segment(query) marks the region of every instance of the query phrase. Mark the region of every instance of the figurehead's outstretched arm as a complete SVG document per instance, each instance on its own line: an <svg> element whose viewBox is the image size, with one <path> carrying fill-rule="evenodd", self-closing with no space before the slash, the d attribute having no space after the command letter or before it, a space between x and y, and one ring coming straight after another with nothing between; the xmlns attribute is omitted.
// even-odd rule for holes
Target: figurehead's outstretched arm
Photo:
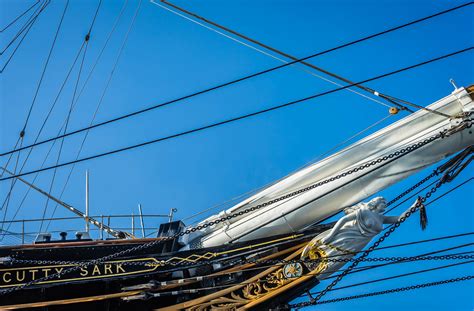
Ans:
<svg viewBox="0 0 474 311"><path fill-rule="evenodd" d="M393 224L399 221L399 219L403 217L407 212L411 210L411 208L417 204L418 200L418 198L412 205L399 216L384 216L383 221L384 224Z"/></svg>

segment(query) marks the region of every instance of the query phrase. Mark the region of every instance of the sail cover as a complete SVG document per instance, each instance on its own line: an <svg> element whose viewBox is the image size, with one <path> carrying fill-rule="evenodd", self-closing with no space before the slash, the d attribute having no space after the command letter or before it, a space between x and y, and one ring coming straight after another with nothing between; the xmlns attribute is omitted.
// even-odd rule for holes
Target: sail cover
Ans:
<svg viewBox="0 0 474 311"><path fill-rule="evenodd" d="M194 233L183 240L187 247L208 247L236 241L242 241L259 238L271 235L295 232L329 217L346 207L353 205L387 187L425 168L474 143L474 136L471 129L464 129L446 137L432 142L419 149L394 160L381 163L279 202ZM292 174L225 211L210 217L202 222L203 223L246 209L332 177L435 135L442 131L457 126L474 108L472 97L464 88L458 88L450 95L426 107L451 116L450 118L424 110L420 110L320 161Z"/></svg>

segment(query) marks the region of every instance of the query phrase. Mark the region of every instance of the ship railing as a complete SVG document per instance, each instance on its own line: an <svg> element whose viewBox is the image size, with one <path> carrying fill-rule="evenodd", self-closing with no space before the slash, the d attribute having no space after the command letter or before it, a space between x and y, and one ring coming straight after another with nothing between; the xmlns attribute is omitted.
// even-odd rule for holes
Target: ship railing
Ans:
<svg viewBox="0 0 474 311"><path fill-rule="evenodd" d="M76 216L64 217L10 220L0 221L0 245L30 244L34 242L40 233L48 233L54 236L52 240L57 241L60 233L64 232L68 233L83 232L88 232L93 239L100 240L108 239L112 237L100 227L88 226L84 230L84 217ZM154 237L158 230L159 225L164 222L172 222L172 214L168 215L162 214L115 214L113 215L92 215L88 218L93 218L106 225L116 230L129 232L138 238ZM43 225L50 224L55 230L39 230L42 222Z"/></svg>

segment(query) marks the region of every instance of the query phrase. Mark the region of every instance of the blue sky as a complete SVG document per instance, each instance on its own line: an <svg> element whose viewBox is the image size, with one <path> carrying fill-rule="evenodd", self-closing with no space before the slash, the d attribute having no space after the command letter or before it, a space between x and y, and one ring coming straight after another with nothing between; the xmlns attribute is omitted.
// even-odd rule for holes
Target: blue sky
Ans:
<svg viewBox="0 0 474 311"><path fill-rule="evenodd" d="M347 92L343 91L253 118L128 152L78 164L62 200L84 211L84 175L87 168L91 176L91 215L138 213L137 204L142 203L145 214L167 214L170 208L178 208L177 217L186 218L200 211L262 186L293 171L345 139L387 115L387 108ZM275 60L174 15L144 0L97 117L98 122L281 64ZM176 4L298 57L303 57L338 45L463 3L459 1L305 1L301 0L251 1L180 1ZM82 154L87 156L189 129L301 98L333 88L333 86L294 67L287 68L161 109L91 131ZM361 80L474 45L474 10L471 6L423 23L313 59L311 63L356 81ZM0 79L0 143L2 152L13 147L26 117L65 2L53 1L44 12ZM369 83L369 87L424 106L452 92L451 77L462 87L474 83L473 54L469 52L407 72ZM98 1L71 1L26 132L25 144L32 142L89 27ZM327 305L323 310L398 310L402 308L409 310L472 310L474 303L472 296L473 281L461 284ZM426 231L420 231L416 216L398 229L385 243L389 244L473 231L473 183L434 203L428 210L429 225ZM72 113L69 129L88 126L138 2L130 0L105 52ZM93 30L80 82L82 86L122 6L123 1L104 1ZM326 299L472 274L472 264L459 267L330 293ZM68 111L77 74L76 67L41 137L46 138L56 135ZM412 271L445 263L427 262L401 265L346 277L341 285ZM471 237L397 250L377 252L378 256L411 255L471 242ZM41 217L46 198L31 192L16 219ZM5 24L34 1L5 0L0 3L1 25ZM83 135L65 139L60 163L74 158ZM390 199L426 174L426 171L386 190L381 194ZM6 218L12 218L26 190L23 185L16 185ZM38 168L49 148L47 144L35 149L25 170ZM58 170L52 193L58 195L69 171L67 167ZM39 174L36 184L48 190L52 175L50 171ZM80 222L70 222L49 229L79 229L84 225ZM454 181L454 185L474 175L471 167ZM13 27L0 36L2 47L15 31ZM8 190L9 182L0 182L2 201ZM376 128L380 128L404 116L401 112ZM47 163L54 164L58 150L57 144ZM54 216L72 216L68 211L59 208ZM113 226L130 226L130 220L113 222ZM150 221L146 227L158 227L159 221ZM50 204L46 214L50 217L54 205ZM38 230L33 225L26 230Z"/></svg>

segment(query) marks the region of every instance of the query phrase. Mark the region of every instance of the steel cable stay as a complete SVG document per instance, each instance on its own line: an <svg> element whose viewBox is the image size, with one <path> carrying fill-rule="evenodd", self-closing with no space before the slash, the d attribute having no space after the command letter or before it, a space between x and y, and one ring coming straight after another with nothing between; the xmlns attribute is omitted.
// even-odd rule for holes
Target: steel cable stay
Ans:
<svg viewBox="0 0 474 311"><path fill-rule="evenodd" d="M339 75L302 60L299 64L304 65L350 85L360 89L385 100L403 110L407 110L413 112L401 103L418 109L422 109L449 118L448 115L424 107L377 91L369 87L362 85L364 83L355 83L350 80ZM296 61L299 59L289 54L240 33L187 10L165 0L161 0L162 3L177 10L193 17L222 30L259 46L291 60ZM185 16L151 0L152 3L210 30L220 34L239 43L251 48L280 61L287 62L269 54L264 52L256 48L214 29ZM317 77L335 85L342 86L342 85L318 75L314 75ZM357 92L354 93L372 101L373 99ZM390 107L390 106L379 101L375 101L378 103ZM351 92L355 92L351 89L345 89Z"/></svg>
<svg viewBox="0 0 474 311"><path fill-rule="evenodd" d="M0 295L2 295L23 289L36 283L45 281L79 269L90 265L99 264L104 262L121 256L152 247L170 240L176 239L183 236L229 220L260 209L292 197L306 191L308 191L352 174L383 162L390 162L400 158L438 139L442 139L446 134L446 130L435 135L418 142L412 145L395 152L372 161L361 166L342 173L309 186L287 194L266 202L259 204L238 212L185 230L179 233L146 243L127 249L105 256L71 268L65 269L59 273L51 274L47 277L34 280L12 288L1 291ZM446 178L429 191L425 196L424 202L440 187L449 180ZM412 212L419 207L416 203L401 219L398 223L398 227ZM363 254L365 257L371 252L366 250ZM356 260L352 265L356 266L358 262ZM392 228L388 235L392 232L396 228ZM350 272L346 270L344 276ZM468 127L473 126L469 123ZM362 256L357 258L361 260Z"/></svg>
<svg viewBox="0 0 474 311"><path fill-rule="evenodd" d="M22 17L26 14L38 4L39 4L40 0L37 0L37 1L24 11L15 18L3 28L0 31L0 33L3 32L13 25Z"/></svg>
<svg viewBox="0 0 474 311"><path fill-rule="evenodd" d="M372 292L358 295L343 297L321 301L317 304L325 304L351 300L382 295L403 292L425 288L430 287L443 285L460 282L467 281L474 279L474 275L467 275L469 276L464 276L450 279L432 282L418 284L409 286L390 289L376 292ZM289 306L297 310L303 307L309 306L312 304L307 304L303 305L291 305Z"/></svg>
<svg viewBox="0 0 474 311"><path fill-rule="evenodd" d="M27 191L26 191L21 200L11 220L14 220L18 214L21 208L26 200L27 197L32 188L28 187ZM47 153L42 162L41 167L45 164L56 143L56 141L51 144L51 145ZM12 222L10 222L5 230L1 229L4 231L0 234L0 241L3 241L5 234L4 232L9 230L12 224ZM35 175L32 181L32 184L34 184L36 180L39 176L39 174L35 174ZM6 171L4 168L0 167L2 169L2 173ZM7 195L12 195L10 191ZM2 223L2 228L4 224L5 223ZM17 181L17 179L14 180Z"/></svg>
<svg viewBox="0 0 474 311"><path fill-rule="evenodd" d="M63 134L67 132L67 130L72 113L74 107L76 102L75 100L82 72L84 66L84 62L86 57L91 35L92 30L102 3L102 0L100 0L95 11L91 24L87 33L84 39L85 43L85 47L84 50L77 75L77 78L74 87L71 101L66 118ZM50 196L47 196L44 209L43 208L42 220L40 224L39 233L42 231L44 221L49 204L50 200ZM56 176L57 170L58 169L54 169L49 188L48 193L49 195L52 192ZM59 162L64 144L64 139L61 139L57 156L56 161L56 166Z"/></svg>
<svg viewBox="0 0 474 311"><path fill-rule="evenodd" d="M89 125L92 125L97 115L116 69L121 56L126 44L128 40L129 35L134 24L140 8L141 6L142 0L140 0L135 11L128 29L120 46L118 52L117 56L114 62L105 85L95 109ZM90 73L86 79L82 88L78 95L77 102L88 81L104 50L113 32L114 32L120 18L121 17L129 0L125 1L119 14L113 26L111 31L108 36L103 47L96 60L92 68ZM75 164L73 164L70 169L63 186L60 194L59 199L61 200L64 193L67 187L75 167ZM76 159L78 159L82 151L86 141L88 137L89 131L86 131L79 148L76 154ZM59 205L57 203L53 210L51 218L53 217ZM46 229L50 227L51 221L50 219L46 228ZM66 131L64 129L64 134Z"/></svg>
<svg viewBox="0 0 474 311"><path fill-rule="evenodd" d="M370 35L333 48L322 51L300 59L265 70L246 76L206 89L178 98L159 104L127 114L102 122L90 127L85 128L75 131L69 135L114 122L165 106L209 92L249 79L261 75L265 74L308 59L323 55L348 46L374 38L399 29L404 28L423 21L466 7L474 3L473 1L459 6L416 20ZM0 154L1 157L12 152L19 152L16 149ZM369 81L362 81L357 84L365 83ZM25 146L24 149L32 147L32 145L28 146ZM52 140L47 140L40 143L41 144ZM354 85L350 85L349 87Z"/></svg>
<svg viewBox="0 0 474 311"><path fill-rule="evenodd" d="M69 70L51 107L42 123L42 124L36 136L35 141L38 140L46 124L49 119L58 100L61 94L78 59L84 47L84 43L83 43L77 53L75 59L73 63L70 67ZM21 166L19 171L22 172L29 159L32 153L33 149L34 148L28 149L28 153L23 162ZM55 141L50 147L41 165L43 167L51 151L55 144ZM12 187L7 195L7 196L2 205L2 210L5 205L7 200L11 194L13 189ZM1 170L0 176L3 176L5 170ZM9 159L4 167L8 167L9 162L10 158ZM58 135L61 133L63 127L59 130ZM19 137L17 142L21 141ZM36 181L37 174L34 179ZM16 184L16 179L15 182Z"/></svg>
<svg viewBox="0 0 474 311"><path fill-rule="evenodd" d="M223 289L235 286L243 286L251 284L261 283L265 283L265 280L259 280L251 282L245 282L233 283L222 285L217 285L210 287L202 287L190 289L175 290L171 291L159 292L154 292L152 287L150 292L145 290L137 295L129 297L127 300L146 299L163 297L184 294L193 293L197 293L203 291L207 291L217 289ZM417 274L421 274L431 272L463 265L474 263L474 261L465 261L458 263L452 264L439 266L434 268L419 270L413 272L400 274L385 278L371 280L366 282L362 282L353 284L343 287L339 287L331 290L333 291L362 286L364 285L400 278ZM184 283L187 279L183 279ZM189 282L193 282L193 280L189 280Z"/></svg>
<svg viewBox="0 0 474 311"><path fill-rule="evenodd" d="M148 299L154 297L163 297L187 294L194 294L206 290L211 290L229 287L229 285L222 285L220 286L204 287L195 289L181 290L159 293L148 293L142 294L139 290L128 292L121 292L114 294L96 296L71 299L67 300L59 300L16 305L5 305L10 309L14 309L30 307L46 307L51 306L85 302L93 300L103 300L120 298L127 301L137 299ZM445 280L421 284L409 286L402 288L387 290L381 292L369 293L355 296L343 297L329 301L329 300L324 303L329 303L367 297L398 292L401 292L440 285L471 280L474 276L466 276Z"/></svg>
<svg viewBox="0 0 474 311"><path fill-rule="evenodd" d="M46 0L42 5L37 8L20 29L13 37L9 42L0 52L0 56L4 54L11 46L17 39L27 28L31 28L31 27L36 21L38 17L50 3L50 0Z"/></svg>
<svg viewBox="0 0 474 311"><path fill-rule="evenodd" d="M132 289L136 289L145 285L143 288L152 289L159 289L159 287L165 285L180 284L184 282L201 281L205 279L218 277L224 274L226 275L237 274L243 271L261 270L270 267L278 266L290 263L322 262L318 260L270 260L261 262L257 261L257 263L263 263L266 265L254 267L234 270L230 273L225 271L217 272L207 276L191 277L178 279L165 282L159 282L151 281L147 284L132 286L129 288L124 288L127 290ZM472 263L474 262L473 259L456 263L417 271L398 275L381 279L368 281L372 283L383 281L415 274L423 273L450 267ZM459 257L459 259L472 259L472 256L463 256L460 254L472 254L474 251L455 254L450 254L442 256L428 256L435 260L450 260L449 257ZM221 286L216 286L216 288L221 287L226 287L238 285L246 285L252 283L261 283L266 281L264 280L260 280L256 282L234 282ZM417 260L397 260L390 263L391 265L417 261ZM373 265L365 267L372 269L381 267L386 265ZM347 287L351 287L363 285L367 283L363 282L349 285ZM389 260L389 258L372 258L378 261ZM128 265L143 265L143 263L124 263ZM242 263L256 263L252 260L250 261L245 261ZM31 264L33 261L24 261L25 264ZM433 253L442 252L445 250L434 251ZM347 286L334 289L335 290L346 288ZM319 275L327 274L329 272L323 272ZM47 261L41 264L46 264L51 263ZM357 273L359 271L353 271L353 273ZM54 264L60 262L51 262ZM331 278L331 276L325 279Z"/></svg>
<svg viewBox="0 0 474 311"><path fill-rule="evenodd" d="M388 266L395 265L394 264L409 263L409 262L401 260L399 261L387 262L378 264L358 267L355 268L347 274L352 274L370 270ZM448 252L453 250L457 250L461 248L470 247L474 245L474 243L470 242L472 243L467 243L454 246L435 251L432 251L427 253L421 254L424 256L430 256L444 252ZM342 275L342 271L341 273L335 274L325 278L326 280L331 279L335 279ZM465 254L471 254L472 251L469 251L465 252L456 253L460 255ZM363 252L362 250L361 253Z"/></svg>
<svg viewBox="0 0 474 311"><path fill-rule="evenodd" d="M373 279L368 281L351 284L344 286L334 288L330 291L335 291L354 287L376 283L380 282L399 278L429 272L435 271L447 268L454 267L462 265L474 263L474 261L470 260L466 261L465 261L457 263L446 265L430 268L428 269L423 269L396 275L377 279ZM320 293L318 292L310 292L311 295L314 295Z"/></svg>
<svg viewBox="0 0 474 311"><path fill-rule="evenodd" d="M20 136L22 142L24 136L26 127L32 111L32 109L39 91L46 69L47 65L48 64L61 27L67 10L69 5L69 1L67 1L62 14L60 22L56 31L52 46L48 55L47 61L39 82L34 98L26 119L25 124L21 132ZM73 63L70 68L50 109L44 120L40 129L35 139L37 141L49 118L61 94L63 89L66 84L73 69L77 61L79 56L83 50L85 45L87 46L88 39L83 42L80 48ZM12 183L5 200L2 205L3 206L8 205L15 183ZM26 164L31 154L32 149L30 149L20 169L21 172ZM94 17L94 21L97 15L97 10ZM48 154L49 154L53 146L52 145ZM6 214L5 212L4 218L5 220ZM48 201L45 202L48 204Z"/></svg>
<svg viewBox="0 0 474 311"><path fill-rule="evenodd" d="M27 114L24 124L20 133L20 146L22 146L24 140L25 132L29 122L31 114L35 105L38 94L43 82L46 71L50 62L53 51L56 44L59 33L62 27L65 15L69 4L69 0L68 0L61 15L59 23L57 27L45 62L41 73L40 78L36 87L34 95ZM8 193L5 205L2 205L2 210L4 207L4 213L3 220L5 220L7 214L9 202L10 202L11 193L15 184L16 183L12 182ZM17 161L16 162L14 171L16 172L20 156L20 153L18 153ZM44 8L47 4L45 2ZM3 223L2 228L3 230Z"/></svg>
<svg viewBox="0 0 474 311"><path fill-rule="evenodd" d="M365 266L350 272L352 274L387 266L390 265L406 263L423 260L438 261L451 260L474 259L474 255L471 255L474 251L451 253L440 256L433 256L433 255L474 245L474 243L468 243L413 256L402 257L366 258L372 260L364 260L370 262L379 262L388 261L387 263ZM243 261L239 260L234 263L258 264L258 267L253 267L234 270L229 274L238 273L244 271L258 270L288 263L301 262L314 262L319 260L245 260ZM30 260L21 260L12 258L7 264L12 264L16 263L24 265L49 265L53 264L68 265L83 265L84 261L62 261L40 260L28 259ZM228 272L217 272L207 276L201 277L191 277L165 282L167 285L189 281L200 281L204 279L212 279ZM464 236L464 235L473 233L466 233L452 236L440 237L432 239L413 242L389 246L390 248L407 246L405 244L420 243L424 243L433 242L442 239ZM218 261L206 261L198 265L185 262L172 264L173 267L188 266L196 267L205 264L212 264ZM150 265L150 263L134 262L124 262L123 265L134 266ZM474 262L472 260L443 266L448 267ZM223 287L238 285L247 284L246 282L236 283L234 282ZM341 261L337 259L331 259L337 255L327 257L327 261ZM336 275L325 278L326 280L338 276ZM155 283L151 281L149 285L153 287ZM166 273L174 270L166 270L161 272ZM331 272L323 272L318 275L323 275ZM442 267L437 267L433 270L444 268ZM344 258L343 261L351 261ZM156 284L165 284L160 282Z"/></svg>
<svg viewBox="0 0 474 311"><path fill-rule="evenodd" d="M88 46L88 41L87 39L81 62L79 68L76 81L74 88L71 102L66 118L63 133L67 132L67 129L71 116L74 104L74 101L80 79L87 50ZM42 217L43 220L40 222L40 226L38 232L41 233L44 221L46 217L47 210L49 205L50 199L49 197L46 197L45 205L43 210ZM57 169L56 167L53 171L51 179L47 193L51 194L53 189L54 184L56 177ZM59 148L56 159L56 165L59 163L63 148L64 144L64 139L60 139Z"/></svg>
<svg viewBox="0 0 474 311"><path fill-rule="evenodd" d="M3 217L2 220L5 221L7 215L10 199L10 195L16 181L16 179L15 179L11 181L9 189L9 196L8 194L4 202L4 204L0 209L3 213ZM20 153L18 153L17 156L14 167L14 172L17 172L20 156ZM4 226L4 223L2 223L0 227L0 231L2 231ZM23 139L20 139L20 146L22 145L23 141Z"/></svg>
<svg viewBox="0 0 474 311"><path fill-rule="evenodd" d="M112 34L115 30L119 20L123 14L126 4L128 0L124 2L124 3L118 15L115 20L114 24L99 54L96 58L94 64L82 86L81 90L75 98L72 108L73 110L79 99L93 73L95 68L105 49L107 45L110 40ZM78 52L73 63L70 68L66 77L63 82L49 111L35 139L35 143L39 138L39 137L61 94L64 87L67 82L72 71L84 47L88 42L88 40L83 40L81 47ZM19 206L16 211L14 217L15 218L19 210L23 204L25 200L31 189L29 187L27 191L24 195ZM50 148L41 165L42 168L51 151L54 145L53 144ZM32 149L30 149L28 155L23 163L21 170L22 171L25 166L27 161L31 154ZM66 125L67 120L66 119L58 133L59 136ZM97 9L93 19L92 26L97 16ZM39 175L35 175L33 182L34 183ZM12 194L10 191L8 195ZM7 226L10 227L11 223ZM100 1L98 8L101 3ZM1 172L3 175L4 171ZM2 236L0 239L4 238ZM89 28L92 30L92 27Z"/></svg>
<svg viewBox="0 0 474 311"><path fill-rule="evenodd" d="M30 20L29 20L15 37L9 44L6 49L2 52L0 52L0 55L4 55L2 54L17 40L18 36L22 35L21 39L10 54L8 58L5 62L0 70L0 74L4 72L14 57L24 41L30 32L41 13L48 5L50 2L50 0L47 0L43 6L38 7L39 11L38 13L35 12L30 18L32 19Z"/></svg>
<svg viewBox="0 0 474 311"><path fill-rule="evenodd" d="M321 297L325 295L328 291L336 290L349 287L365 285L361 283L340 287L334 287L345 275L363 270L356 266L361 262L389 261L389 264L404 261L439 260L451 260L474 259L474 255L467 255L473 252L466 252L441 256L413 257L387 257L367 258L368 254L377 248L379 243L383 242L396 228L412 214L437 200L472 180L472 178L435 199L431 199L429 203L424 204L441 186L453 180L459 173L463 169L469 164L472 157L465 163L463 158L455 163L450 160L448 165L443 166L443 169L436 169L437 173L445 171L443 177L436 181L431 189L413 205L407 213L382 237L367 251L363 251L361 256L357 258L350 258L347 262L353 263L348 269L336 277L335 281L330 284L326 289L318 293L318 297L305 304L311 304L328 303L327 300L321 302ZM132 251L137 251L157 244L153 243L178 237L207 227L207 225L212 225L240 216L242 212L251 212L279 201L288 199L304 191L308 191L326 183L321 182L288 194L277 199L265 203L243 211L213 221L193 228L187 229L183 232L159 241L148 243L103 257L90 260L78 264L78 268L86 267L91 264L102 264L109 259L128 254ZM369 161L358 167L351 167L346 172L324 181L328 183L351 174L365 169L371 166L379 164L388 161L392 161L400 158L407 153L414 151L438 139L441 139L459 131L460 127L450 131L446 130L424 140L413 144L409 143L402 146L400 150L373 161ZM465 276L458 278L411 286L404 289L401 288L388 290L380 292L354 296L350 298L345 297L339 298L340 301L365 297L381 294L393 293L394 292L408 290L464 281L472 279L474 276ZM59 277L65 273L76 270L76 266L63 272L43 278L39 280L35 280L10 289L4 290L0 294L5 294L25 288L43 280L47 280L55 277ZM63 135L67 133L67 126L73 105L74 105L80 77L80 72L76 83L70 109L64 130ZM16 178L20 179L16 172L21 152L17 152L17 159L14 172L10 178ZM472 119L463 120L463 129L472 125ZM391 201L396 201L413 191L415 187ZM275 261L261 261L265 264L275 264ZM59 153L54 172L58 168L60 153ZM85 51L83 57L81 64L81 70L85 57ZM290 261L278 261L279 265ZM331 259L334 263L342 259ZM380 279L371 281L375 282L383 281ZM61 142L61 148L64 141L64 136ZM23 141L21 139L20 148L22 147ZM54 181L54 176L51 184L51 188ZM428 181L427 179L418 185ZM84 140L79 152L81 151ZM303 302L301 307L305 306ZM53 144L58 141L54 140ZM85 137L87 137L88 129ZM37 175L40 172L36 171ZM15 259L13 257L12 263ZM24 134L24 130L21 132ZM35 172L29 172L30 174ZM407 276L408 274L402 275ZM473 49L471 48L465 50Z"/></svg>
<svg viewBox="0 0 474 311"><path fill-rule="evenodd" d="M212 206L203 210L192 215L182 219L182 221L192 219L209 211L214 210L220 207L227 206L233 202L240 199L247 197L255 193L271 186L275 184L294 173L311 165L322 159L326 155L349 143L351 141L373 128L382 123L394 115L388 113L388 115L375 122L354 134L340 142L329 148L308 162L275 181L274 181L236 196L230 199ZM155 231L146 235L149 236L157 232ZM196 220L190 224L194 224L200 220ZM332 156L327 157L331 158Z"/></svg>
<svg viewBox="0 0 474 311"><path fill-rule="evenodd" d="M26 36L27 35L24 35L12 54L0 71L0 73L3 73L4 69L5 69L9 62L12 58L14 54L21 44L21 43ZM36 11L31 15L36 17L34 19L38 18L37 17L37 15L35 16L35 15L39 9L40 11L40 12L49 4L49 0L47 0L44 4L43 8L42 6L41 6L36 9ZM22 137L20 135L17 140L15 144L14 148L15 150L18 146ZM12 156L10 156L7 161L5 165L7 168L12 158ZM1 172L0 173L0 177L3 177L4 171L3 171ZM4 52L0 52L0 55L4 54L2 53ZM26 22L28 23L31 18L30 16L30 19ZM29 33L29 30L31 27L28 30Z"/></svg>
<svg viewBox="0 0 474 311"><path fill-rule="evenodd" d="M123 14L128 0L124 2L124 3L120 11L115 20L111 30L108 35L106 40L100 52L96 58L92 67L74 103L74 108L80 98L92 75L109 42L112 35L114 33L119 21ZM82 44L80 48L76 54L74 61L70 67L68 72L50 108L34 141L35 144L38 140L62 92L76 63L84 48L86 41L82 39ZM19 210L24 203L31 189L32 188L28 188L21 201L13 218L15 218ZM54 142L50 147L41 165L43 167L52 150ZM26 158L20 170L22 172L31 154L32 149L30 149ZM64 128L66 123L66 119L59 130L58 135L60 135ZM34 184L39 174L36 174L33 179L32 184ZM0 176L3 176L4 170L0 171ZM11 195L10 191L7 196ZM11 223L7 226L10 227ZM8 167L8 161L6 165ZM63 186L63 191L65 189ZM0 240L4 237L2 236ZM5 204L5 200L3 204Z"/></svg>
<svg viewBox="0 0 474 311"><path fill-rule="evenodd" d="M4 72L4 71L11 61L19 48L28 34L30 30L31 30L33 25L30 25L24 34L15 48L6 61L3 66L0 70L0 74Z"/></svg>
<svg viewBox="0 0 474 311"><path fill-rule="evenodd" d="M225 120L215 123L196 128L168 136L159 138L141 143L117 149L102 153L63 163L56 165L34 170L27 172L6 177L0 178L0 181L2 181L35 173L73 164L105 156L122 152L167 140L173 139L179 137L198 132L223 125L272 111L282 108L290 106L312 99L333 93L351 86L350 85L334 89L321 93L316 94L305 98L261 110ZM373 81L379 79L421 66L465 52L471 51L474 47L470 47L465 49L454 52L420 63L406 67L381 75L364 80L365 81ZM35 146L64 137L78 133L93 127L89 127L87 128L71 132L34 144Z"/></svg>
<svg viewBox="0 0 474 311"><path fill-rule="evenodd" d="M431 201L429 203L425 204L424 203L425 207L430 205L443 197L456 190L468 183L472 181L474 177L470 177L459 184L439 196L435 198ZM440 178L431 183L408 198L398 205L395 206L390 209L390 211L394 209L411 198L412 198L429 187L430 186L438 182L439 182ZM389 230L392 225L385 227L383 231Z"/></svg>
<svg viewBox="0 0 474 311"><path fill-rule="evenodd" d="M170 9L153 1L150 2L156 5L196 24L207 29L217 33L223 36L244 46L254 50L262 54L286 64L290 62L258 48L226 34L206 25L192 19L184 15ZM322 80L337 86L342 86L342 84L338 83L323 76L317 74L312 71L300 67L296 67L296 68ZM352 89L348 88L346 90L362 97L369 100L384 106L391 109L391 106L383 102L368 96ZM296 66L300 64L308 65L315 70L314 66L303 61L299 63L291 65ZM283 53L277 53L289 58L294 61L298 59L295 57L290 57ZM399 108L405 110L410 110L405 107L401 106L397 103L393 103ZM257 44L265 48L273 51L275 50L265 45Z"/></svg>
<svg viewBox="0 0 474 311"><path fill-rule="evenodd" d="M444 166L445 172L442 178L423 196L418 198L417 202L402 216L399 219L396 223L389 227L389 229L366 250L347 268L333 281L314 298L307 302L296 304L292 306L294 307L310 305L316 305L320 299L340 281L353 269L388 237L408 218L414 213L424 207L424 203L444 184L452 181L451 176L456 177L459 173L457 163L460 163L468 157L472 151L472 147L465 149L470 152L463 151L447 163L457 164L453 168ZM470 163L470 157L466 163ZM462 166L462 170L467 166ZM460 158L459 155L464 156Z"/></svg>
<svg viewBox="0 0 474 311"><path fill-rule="evenodd" d="M261 266L254 268L239 269L229 273L225 272L219 272L203 277L189 277L166 282L157 282L152 281L146 284L132 286L130 287L122 288L122 291L137 290L143 290L142 292L126 300L145 299L189 293L195 293L212 289L223 289L234 286L247 285L253 283L264 283L266 280L259 280L252 282L245 281L241 282L234 282L224 285L218 285L210 287L202 287L190 289L179 290L175 290L171 292L161 292L157 293L153 290L159 290L158 284L162 286L177 284L187 284L201 281L205 279L210 279L224 275L230 275L245 271L260 270L264 268L273 266ZM375 279L364 282L357 283L346 286L333 289L334 291L352 287L356 287L366 285L372 283L380 282L412 275L419 274L450 268L467 264L473 263L473 260L459 262L410 272L379 279ZM136 265L141 263L135 262L137 263L128 262L123 265ZM30 264L32 261L25 260L18 263ZM46 264L51 263L51 261L41 261L41 264ZM369 266L369 268L376 268L381 266ZM404 262L395 262L395 264L406 263ZM285 260L280 263L284 264ZM470 254L474 252L466 252ZM444 257L450 256L449 254ZM353 271L355 274L357 271Z"/></svg>

